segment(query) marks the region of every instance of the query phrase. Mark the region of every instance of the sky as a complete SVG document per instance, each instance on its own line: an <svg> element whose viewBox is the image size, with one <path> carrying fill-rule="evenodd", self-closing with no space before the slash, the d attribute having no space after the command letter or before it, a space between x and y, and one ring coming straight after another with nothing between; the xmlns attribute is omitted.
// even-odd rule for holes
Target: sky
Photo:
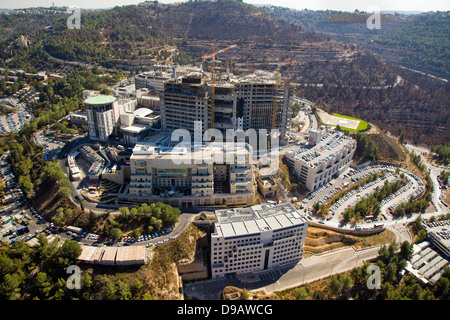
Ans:
<svg viewBox="0 0 450 320"><path fill-rule="evenodd" d="M382 11L450 11L450 1L448 0L348 0L244 0L244 2L251 4L269 4L296 9L325 10L325 9L345 11L353 11L357 9L361 11L373 11L372 6ZM39 7L37 6L49 7L53 3L57 6L76 6L87 9L94 8L107 8L119 5L124 5L137 4L145 0L54 0L0 0L0 8L5 8L12 9L16 8ZM182 0L158 0L163 3L184 2Z"/></svg>

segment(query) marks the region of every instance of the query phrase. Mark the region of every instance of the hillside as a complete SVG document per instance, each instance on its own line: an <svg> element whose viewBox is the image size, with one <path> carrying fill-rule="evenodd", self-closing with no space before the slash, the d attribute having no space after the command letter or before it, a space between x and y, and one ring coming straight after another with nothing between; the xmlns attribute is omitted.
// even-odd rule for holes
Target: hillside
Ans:
<svg viewBox="0 0 450 320"><path fill-rule="evenodd" d="M447 144L450 139L450 130L448 130L450 123L450 92L447 84L431 80L419 79L413 74L392 64L382 61L371 53L363 53L352 61L341 61L319 68L312 63L306 66L299 67L302 77L297 88L297 94L317 103L318 107L328 112L349 115L375 124L381 129L398 136L402 129L406 131L408 138L412 143L433 145L440 144Z"/></svg>
<svg viewBox="0 0 450 320"><path fill-rule="evenodd" d="M93 61L109 66L119 63L123 64L123 60L141 60L143 64L157 61L183 63L195 61L200 62L200 57L211 51L211 45L215 44L216 48L221 48L231 44L238 44L238 49L229 51L221 55L221 59L245 62L263 61L267 59L274 60L282 56L300 61L338 58L349 53L343 45L327 37L311 32L270 15L255 7L234 1L223 0L215 2L189 2L171 5L150 3L144 3L134 6L116 7L110 10L83 14L82 28L78 30L67 30L63 16L55 21L52 30L44 41L47 51L57 57L70 60ZM182 52L190 54L183 56Z"/></svg>
<svg viewBox="0 0 450 320"><path fill-rule="evenodd" d="M328 112L343 114L366 120L395 135L403 129L407 132L407 139L414 142L432 145L445 144L450 140L449 121L449 109L450 93L447 83L413 73L375 54L359 44L371 43L377 33L368 36L364 22L368 14L360 13L353 14L329 12L296 11L280 9L268 11L238 1L222 0L211 2L187 2L175 4L164 4L149 2L94 12L83 13L81 30L69 30L66 26L67 15L46 16L42 23L32 16L27 26L22 15L13 15L0 19L0 29L9 31L0 44L7 48L0 54L0 59L8 61L8 65L27 69L53 65L44 50L56 58L94 63L139 72L156 63L201 63L200 57L211 52L211 44L218 50L234 43L238 46L221 54L217 58L222 62L229 61L232 67L235 62L244 63L275 61L281 57L285 61L297 61L295 65L282 69L282 78L296 86L296 94L314 102ZM382 15L383 35L389 36L404 29L404 23L411 24L415 21L412 17ZM10 44L20 33L32 34L30 47L25 50L12 48ZM394 47L391 52L401 52L395 46L396 40L381 38L376 44L381 47L382 40ZM42 30L48 23L52 28ZM417 28L425 28L419 23ZM407 48L401 50L412 51Z"/></svg>
<svg viewBox="0 0 450 320"><path fill-rule="evenodd" d="M391 51L393 50L397 52L397 59L402 65L441 76L447 79L450 79L450 20L449 13L442 13L441 12L416 16L413 21L397 31L378 36L374 40L375 44Z"/></svg>
<svg viewBox="0 0 450 320"><path fill-rule="evenodd" d="M354 12L295 10L281 7L265 6L265 11L291 23L343 42L358 51L358 55L346 60L335 61L319 68L314 61L299 67L300 78L295 79L299 83L298 94L323 106L325 111L345 114L364 119L377 125L382 129L398 136L401 130L405 130L412 143L429 145L447 144L450 139L449 121L450 111L450 99L448 82L437 79L433 76L449 78L450 56L450 44L448 36L450 25L447 12L433 12L415 15L381 14L381 29L369 30L366 25L370 13Z"/></svg>
<svg viewBox="0 0 450 320"><path fill-rule="evenodd" d="M265 11L291 23L302 27L307 30L313 31L359 47L373 51L385 58L399 63L404 66L446 78L450 78L450 64L449 51L450 41L448 37L450 25L449 12L434 12L408 15L402 14L381 14L380 29L367 29L367 20L372 13L361 12L319 11L302 10L302 11L281 7L265 6Z"/></svg>

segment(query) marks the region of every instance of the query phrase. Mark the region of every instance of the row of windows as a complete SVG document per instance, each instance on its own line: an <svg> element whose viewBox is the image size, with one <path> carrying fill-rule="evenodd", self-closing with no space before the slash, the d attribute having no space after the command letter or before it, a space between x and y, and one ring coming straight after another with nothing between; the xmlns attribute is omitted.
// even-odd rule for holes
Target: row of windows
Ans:
<svg viewBox="0 0 450 320"><path fill-rule="evenodd" d="M253 264L258 262L260 260L254 261L256 260L252 260L250 261L241 261L232 263L231 261L227 263L226 264L227 267L240 266L248 266L249 264ZM221 261L217 262L220 263L221 263Z"/></svg>
<svg viewBox="0 0 450 320"><path fill-rule="evenodd" d="M250 252L246 253L241 253L239 250L239 255L254 255L261 254L261 250L255 251L254 252L254 248L250 249L249 248ZM213 256L214 255L219 255L217 256L226 255L230 253L233 254L233 251L231 250L227 251L223 251L223 252L219 250L219 252L214 252ZM217 248L215 248L214 251L217 251Z"/></svg>
<svg viewBox="0 0 450 320"><path fill-rule="evenodd" d="M231 271L233 271L247 269L260 267L260 265L256 265L256 264L254 265L250 265L245 267L241 266L239 266L232 268L225 268L225 270L226 272Z"/></svg>
<svg viewBox="0 0 450 320"><path fill-rule="evenodd" d="M251 265L247 266L238 267L230 268L225 268L225 272L240 270L244 270L249 271L253 270L259 267L260 269L260 265ZM220 273L224 272L224 269L217 269L219 270L214 270L214 273Z"/></svg>
<svg viewBox="0 0 450 320"><path fill-rule="evenodd" d="M277 259L273 260L273 263L276 264L283 262L284 262L297 259L301 257L301 254L295 254L297 255L292 255L288 257Z"/></svg>
<svg viewBox="0 0 450 320"><path fill-rule="evenodd" d="M255 237L257 238L249 238L236 240L228 241L223 242L225 243L219 242L214 243L214 246L218 246L234 244L246 244L246 245L250 242L258 243L260 241L260 237Z"/></svg>
<svg viewBox="0 0 450 320"><path fill-rule="evenodd" d="M298 229L293 229L293 230L278 232L274 233L273 238L273 240L276 240L292 236L293 235L298 232ZM304 229L299 229L302 230Z"/></svg>
<svg viewBox="0 0 450 320"><path fill-rule="evenodd" d="M238 259L241 259L246 260L250 259L254 259L258 257L260 257L261 251L257 251L259 252L251 252L235 254L235 256L243 257ZM221 255L216 252L212 255L214 255L214 260L216 260L223 256ZM217 257L218 256L220 257Z"/></svg>
<svg viewBox="0 0 450 320"><path fill-rule="evenodd" d="M294 247L296 247L293 245L294 241L292 241L292 244L290 240L287 244L277 245L274 249L275 252L284 249Z"/></svg>
<svg viewBox="0 0 450 320"><path fill-rule="evenodd" d="M277 258L282 257L289 255L290 256L292 255L292 251L298 251L299 249L299 247L292 247L284 250L282 250L275 252L273 258Z"/></svg>

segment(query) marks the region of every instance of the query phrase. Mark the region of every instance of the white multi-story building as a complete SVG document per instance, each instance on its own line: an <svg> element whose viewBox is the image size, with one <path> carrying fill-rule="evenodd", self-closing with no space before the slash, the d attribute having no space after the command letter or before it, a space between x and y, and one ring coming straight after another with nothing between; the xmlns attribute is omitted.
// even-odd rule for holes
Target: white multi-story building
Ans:
<svg viewBox="0 0 450 320"><path fill-rule="evenodd" d="M165 72L157 71L149 71L151 72L146 72L141 74L137 74L135 77L135 86L136 90L146 88L152 88L156 90L154 91L161 92L164 90L164 81L170 79L171 75Z"/></svg>
<svg viewBox="0 0 450 320"><path fill-rule="evenodd" d="M241 274L270 269L275 267L297 262L303 257L304 247L308 225L308 220L302 215L289 203L274 205L263 204L245 208L216 210L215 214L216 218L215 231L211 236L211 264L212 278L219 278L229 274Z"/></svg>
<svg viewBox="0 0 450 320"><path fill-rule="evenodd" d="M255 200L256 185L251 157L252 153L251 145L245 144L221 143L214 143L198 146L164 146L153 143L139 142L134 148L130 160L130 180L128 200L138 202L151 202L160 201L175 205L191 204L196 206L221 205L253 205Z"/></svg>
<svg viewBox="0 0 450 320"><path fill-rule="evenodd" d="M92 140L107 141L108 137L112 134L119 120L121 114L134 111L136 106L136 100L117 99L112 96L97 95L89 98L85 100L87 121L88 122L89 136Z"/></svg>
<svg viewBox="0 0 450 320"><path fill-rule="evenodd" d="M150 89L154 89L157 93L164 91L164 82L169 79L175 79L178 77L183 76L193 71L202 72L202 68L194 66L159 65L153 65L153 70L145 72L135 75L135 90L147 88Z"/></svg>
<svg viewBox="0 0 450 320"><path fill-rule="evenodd" d="M298 179L303 183L308 190L313 190L328 183L331 179L347 169L351 161L356 149L356 141L340 132L332 132L319 133L315 132L311 133L308 145L301 145L298 149L289 151L285 155L288 164L293 170Z"/></svg>

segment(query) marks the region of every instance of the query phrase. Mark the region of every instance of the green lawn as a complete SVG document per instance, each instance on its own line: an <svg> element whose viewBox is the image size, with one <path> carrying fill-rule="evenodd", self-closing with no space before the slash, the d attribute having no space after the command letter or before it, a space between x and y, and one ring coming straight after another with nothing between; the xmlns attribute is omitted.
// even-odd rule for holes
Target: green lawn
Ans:
<svg viewBox="0 0 450 320"><path fill-rule="evenodd" d="M332 116L334 116L348 119L360 121L358 126L356 130L354 129L343 127L341 125L341 129L343 130L356 132L359 131L363 131L367 129L368 125L368 123L364 121L363 120L348 116L337 114L332 114Z"/></svg>

